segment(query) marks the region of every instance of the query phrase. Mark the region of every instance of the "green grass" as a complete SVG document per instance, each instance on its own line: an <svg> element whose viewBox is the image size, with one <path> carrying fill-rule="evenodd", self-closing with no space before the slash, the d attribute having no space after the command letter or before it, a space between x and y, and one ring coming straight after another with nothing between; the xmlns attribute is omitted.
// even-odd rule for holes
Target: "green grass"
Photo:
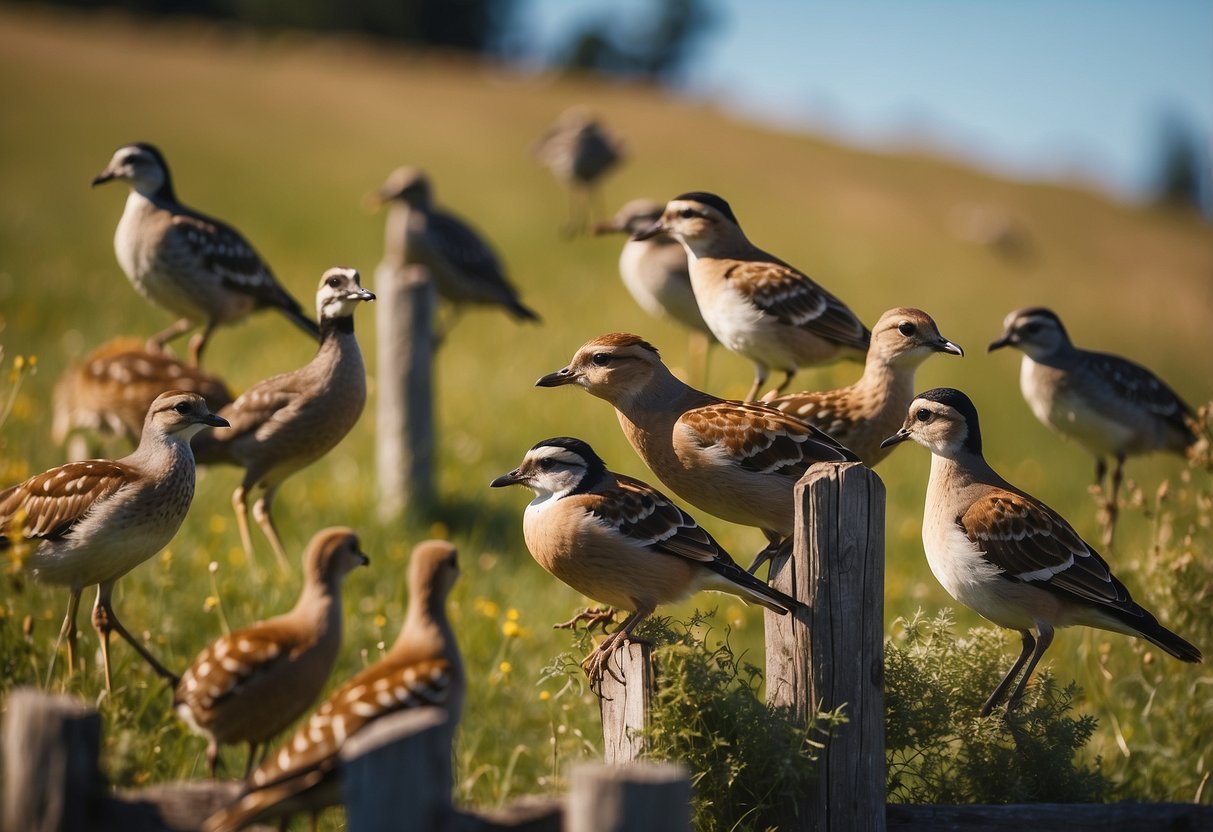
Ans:
<svg viewBox="0 0 1213 832"><path fill-rule="evenodd" d="M728 198L756 242L809 271L871 322L895 304L923 307L969 355L932 359L920 373L919 388L946 384L967 390L982 412L988 457L1005 476L1060 509L1088 538L1096 538L1089 457L1036 424L1018 394L1016 356L984 353L1010 309L1042 303L1058 309L1079 344L1129 354L1163 374L1194 404L1212 399L1213 230L1191 218L1127 207L1081 189L1000 180L931 157L866 153L740 124L708 107L676 102L647 87L513 75L500 68L294 35L265 38L198 26L148 28L106 16L55 16L6 8L0 15L0 226L0 342L12 356L37 356L37 373L26 377L0 438L0 486L63 461L49 439L52 383L70 361L113 335L155 333L169 318L134 295L114 261L111 238L126 192L117 184L90 191L87 184L120 143L149 139L165 150L183 200L242 228L295 296L307 302L323 269L338 263L357 266L370 286L382 246L382 218L361 212L361 197L397 165L415 163L429 170L439 198L493 238L526 300L545 317L542 327L519 326L494 311L467 314L437 359L439 505L429 515L394 524L376 520L373 471L374 406L337 450L284 485L275 511L288 551L298 552L319 527L345 523L359 529L373 563L346 582L347 633L337 679L374 658L402 621L407 552L422 536L448 535L460 544L465 570L450 610L466 656L472 690L459 740L459 794L480 805L559 787L568 761L597 754L598 710L588 692L541 677L541 669L570 643L548 625L567 617L581 600L533 564L520 540L524 494L486 488L541 438L571 433L590 441L616 471L651 478L627 445L607 405L573 390L536 390L533 379L564 364L579 344L607 330L635 330L659 346L677 372L686 364L686 337L672 325L638 312L616 277L617 239L561 239L565 195L528 157L528 145L564 107L584 101L627 138L631 158L605 188L611 208L634 196L712 189ZM148 632L160 657L181 668L221 629L215 594L233 627L290 606L299 576L282 577L259 537L257 561L248 564L239 548L228 500L238 475L218 468L202 475L191 515L170 549L121 581L115 603L128 626ZM1149 652L1117 635L1067 631L1048 654L1058 682L1076 678L1088 696L1079 707L1099 720L1090 748L1133 797L1192 799L1209 761L1159 726L1150 702L1180 701L1207 725L1208 670L1159 659L1149 667L1149 691L1137 684ZM116 647L118 690L104 702L89 630L83 632L87 673L52 685L100 702L106 721L107 765L117 783L135 784L203 773L203 745L168 714L168 695L123 644ZM950 601L927 570L918 538L928 459L923 449L907 446L878 469L889 493L887 618L938 609ZM266 314L214 337L207 363L238 389L307 361L314 348L279 318ZM0 626L8 685L42 676L66 599L59 589L29 586L4 593ZM1139 601L1167 615L1150 518L1126 515L1114 564ZM956 216L972 204L1001 205L1028 231L1035 257L1013 263L955 236ZM719 607L735 650L761 656L761 613L721 596L697 602ZM736 356L716 353L707 387L718 395L743 395L752 371ZM758 532L699 517L743 561L763 543ZM1150 492L1184 464L1163 458L1132 461L1128 472ZM854 378L854 366L802 374L803 386L837 386ZM1170 749L1189 770L1182 782L1159 782L1157 761ZM1174 518L1176 543L1209 518L1190 505ZM374 315L367 309L357 323L374 378ZM1194 471L1194 490L1208 494L1208 474ZM230 772L243 763L240 750L224 755ZM20 634L26 615L34 626L30 644ZM513 608L519 634L502 631ZM961 630L978 621L958 610ZM214 590L206 566L218 563ZM1006 638L1007 663L1018 647Z"/></svg>

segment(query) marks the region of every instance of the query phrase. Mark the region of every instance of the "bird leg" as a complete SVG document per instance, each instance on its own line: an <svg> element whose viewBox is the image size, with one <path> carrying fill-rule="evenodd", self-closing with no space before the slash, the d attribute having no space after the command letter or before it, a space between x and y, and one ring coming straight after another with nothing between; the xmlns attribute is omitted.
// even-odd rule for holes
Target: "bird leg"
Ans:
<svg viewBox="0 0 1213 832"><path fill-rule="evenodd" d="M752 386L745 397L745 401L757 401L759 393L767 378L770 370L764 365L760 364L756 364L755 371L755 377Z"/></svg>
<svg viewBox="0 0 1213 832"><path fill-rule="evenodd" d="M613 621L617 611L609 606L594 608L587 608L579 612L567 621L553 625L553 629L565 629L576 630L577 623L584 623L586 632L590 632L594 627L599 626L605 631L607 625Z"/></svg>
<svg viewBox="0 0 1213 832"><path fill-rule="evenodd" d="M201 332L194 335L190 340L188 350L189 358L191 366L195 367L199 367L201 362L201 355L209 340L216 326L216 322L212 320L207 322L204 328Z"/></svg>
<svg viewBox="0 0 1213 832"><path fill-rule="evenodd" d="M291 563L285 552L279 537L270 511L273 498L276 492L276 487L266 488L262 495L255 503L253 507L253 515L269 541L283 571L288 572L292 571Z"/></svg>
<svg viewBox="0 0 1213 832"><path fill-rule="evenodd" d="M1029 657L1035 646L1035 639L1029 630L1020 631L1022 642L1021 654L979 711L980 716L988 716L1004 695Z"/></svg>
<svg viewBox="0 0 1213 832"><path fill-rule="evenodd" d="M111 598L113 582L100 584L96 602L93 609L92 622L100 637L107 691L111 691L111 673L109 657L109 637L111 632L115 632L129 643L135 650L151 667L156 674L165 680L175 689L179 683L180 678L164 667L147 649L143 644L132 636L121 623L112 609Z"/></svg>
<svg viewBox="0 0 1213 832"><path fill-rule="evenodd" d="M167 342L172 340L190 330L195 325L190 318L181 318L165 329L149 338L145 347L150 351L163 352Z"/></svg>
<svg viewBox="0 0 1213 832"><path fill-rule="evenodd" d="M784 392L790 385L798 370L797 368L792 368L784 370L785 376L783 380L778 387L774 388L773 393L777 396Z"/></svg>
<svg viewBox="0 0 1213 832"><path fill-rule="evenodd" d="M785 539L773 531L764 529L763 533L767 537L768 545L758 552L754 560L747 570L751 574L755 574L756 570L765 562L791 548L794 539L791 535Z"/></svg>
<svg viewBox="0 0 1213 832"><path fill-rule="evenodd" d="M76 620L81 593L81 589L73 588L69 595L69 602L66 615L58 638L48 666L46 683L48 688L52 677L55 660L66 636L67 642L67 654L68 674L69 678L73 675L75 666L76 646Z"/></svg>
<svg viewBox="0 0 1213 832"><path fill-rule="evenodd" d="M248 745L249 747L249 752L243 779L247 781L254 768L259 756L259 750L262 744L249 741Z"/></svg>
<svg viewBox="0 0 1213 832"><path fill-rule="evenodd" d="M608 673L617 681L623 685L624 679L620 677L610 665L610 659L616 651L632 641L631 634L635 627L652 613L653 609L650 605L647 609L641 608L635 612L613 633L609 636L583 661L581 665L589 680L591 691L600 696L603 674Z"/></svg>
<svg viewBox="0 0 1213 832"><path fill-rule="evenodd" d="M247 518L246 493L247 493L246 484L242 483L233 493L231 500L236 517L237 525L243 549L250 562L254 557L253 546Z"/></svg>
<svg viewBox="0 0 1213 832"><path fill-rule="evenodd" d="M1019 682L1008 701L1007 709L1009 713L1017 706L1024 692L1027 682L1044 653L1051 644L1055 633L1052 628L1046 625L1038 623L1037 628L1036 644L1031 658L1027 665Z"/></svg>
<svg viewBox="0 0 1213 832"><path fill-rule="evenodd" d="M209 776L213 779L217 779L217 767L219 751L218 743L213 739L208 742L206 753L206 757L208 765Z"/></svg>

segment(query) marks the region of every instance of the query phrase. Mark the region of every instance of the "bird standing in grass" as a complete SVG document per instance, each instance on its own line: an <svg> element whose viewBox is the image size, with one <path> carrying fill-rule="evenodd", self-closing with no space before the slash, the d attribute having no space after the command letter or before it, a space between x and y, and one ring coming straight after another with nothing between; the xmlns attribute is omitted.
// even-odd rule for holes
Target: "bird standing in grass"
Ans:
<svg viewBox="0 0 1213 832"><path fill-rule="evenodd" d="M539 321L539 316L522 302L508 279L497 255L481 235L460 218L437 207L434 203L430 181L424 172L414 167L402 167L392 172L374 196L382 204L390 204L400 215L389 221L385 247L388 252L399 251L403 262L427 267L438 293L452 308L451 318L440 327L440 336L450 331L457 317L467 305L501 306L518 320Z"/></svg>
<svg viewBox="0 0 1213 832"><path fill-rule="evenodd" d="M700 509L728 521L761 528L769 542L748 570L752 572L793 536L795 521L794 486L813 463L858 461L857 456L814 426L760 403L722 400L688 386L676 378L662 362L656 348L634 334L614 333L597 337L580 347L567 367L539 378L536 386L551 387L574 384L613 405L624 433L642 460L670 491Z"/></svg>
<svg viewBox="0 0 1213 832"><path fill-rule="evenodd" d="M340 801L338 756L345 741L377 719L400 710L426 706L440 707L449 714L448 725L453 729L460 717L466 687L460 653L446 614L446 600L459 573L455 546L444 541L430 540L415 546L409 566L409 597L405 623L397 639L384 657L342 685L250 775L241 795L230 805L205 821L204 832L232 832L253 823L286 818L298 812L317 812ZM402 799L407 798L407 784L403 784Z"/></svg>
<svg viewBox="0 0 1213 832"><path fill-rule="evenodd" d="M91 620L99 635L107 691L113 689L108 645L111 632L118 632L163 679L176 680L120 622L112 607L112 593L117 580L166 546L180 528L192 501L195 485L195 462L189 439L207 427L226 427L228 421L210 412L203 397L187 391L169 391L157 397L147 412L139 447L122 460L88 460L59 466L0 492L0 550L6 549L29 570L38 581L69 586L69 603L54 654L66 637L69 673L74 671L76 660L76 617L83 587L99 585Z"/></svg>
<svg viewBox="0 0 1213 832"><path fill-rule="evenodd" d="M174 324L151 338L148 347L160 350L169 341L200 324L204 330L191 340L189 350L192 363L196 365L215 327L239 322L256 309L274 308L318 340L319 328L304 313L301 306L280 284L252 246L234 228L185 206L178 201L164 155L151 144L137 143L118 148L107 167L91 181L94 186L117 179L126 181L131 189L113 241L118 262L137 291L156 304L180 317Z"/></svg>
<svg viewBox="0 0 1213 832"><path fill-rule="evenodd" d="M775 393L785 390L800 367L824 364L845 358L862 362L870 342L870 332L845 304L801 272L750 243L728 203L714 193L696 192L683 194L668 202L658 222L632 236L640 241L662 233L681 241L687 252L693 289L702 315L717 339L727 348L752 361L756 368L755 380L745 399L755 400L773 367L786 373Z"/></svg>
<svg viewBox="0 0 1213 832"><path fill-rule="evenodd" d="M911 439L933 452L922 530L924 548L932 572L952 597L997 625L1021 633L1022 653L979 711L985 717L1000 702L1022 669L1022 674L1006 705L1014 710L1036 665L1052 642L1056 628L1081 625L1144 638L1183 662L1201 662L1201 651L1160 624L1152 614L1133 601L1124 585L1112 573L1106 561L1054 510L1004 480L984 460L977 411L966 395L952 388L938 388L919 394L910 406L903 428L884 442L888 446Z"/></svg>
<svg viewBox="0 0 1213 832"><path fill-rule="evenodd" d="M538 443L529 450L518 468L491 481L491 486L525 485L537 494L524 513L524 539L533 557L544 569L580 593L612 607L628 610L633 614L582 663L593 688L598 689L612 654L627 643L634 629L661 604L676 602L703 588L727 592L783 615L801 607L800 603L744 571L721 546L685 512L648 484L610 471L587 442L561 436Z"/></svg>
<svg viewBox="0 0 1213 832"><path fill-rule="evenodd" d="M538 162L548 169L569 188L569 214L565 230L569 234L582 233L592 225L596 207L598 181L623 160L623 142L603 127L586 107L576 106L563 111L555 123L533 144L532 153Z"/></svg>
<svg viewBox="0 0 1213 832"><path fill-rule="evenodd" d="M1162 451L1185 455L1197 440L1194 410L1160 378L1144 367L1119 356L1080 349L1073 345L1059 317L1049 309L1038 307L1012 311L1004 321L1004 333L988 347L990 352L1010 345L1023 352L1020 377L1021 391L1034 415L1046 426L1075 440L1096 458L1096 484L1103 489L1109 455L1115 459L1105 503L1104 546L1111 546L1118 511L1117 500L1126 456Z"/></svg>
<svg viewBox="0 0 1213 832"><path fill-rule="evenodd" d="M68 368L55 384L52 438L55 443L66 447L69 459L87 459L91 440L125 440L137 446L148 408L157 395L170 389L185 390L203 395L212 411L231 403L234 397L221 379L196 367L192 367L164 352L147 350L143 342L129 338L116 338L102 344L87 355L83 361Z"/></svg>
<svg viewBox="0 0 1213 832"><path fill-rule="evenodd" d="M205 648L183 674L175 690L173 708L194 732L208 740L207 759L211 777L215 776L219 745L246 742L250 749L244 777L252 770L258 747L286 728L310 707L322 691L340 649L342 634L341 582L350 571L369 562L355 534L349 528L335 527L316 533L304 555L304 587L296 604L289 612L224 635Z"/></svg>
<svg viewBox="0 0 1213 832"><path fill-rule="evenodd" d="M809 391L778 396L768 393L763 402L814 425L857 454L866 466L873 467L891 453L880 444L902 424L907 407L914 397L914 379L917 368L930 356L940 352L963 356L963 350L941 335L934 320L920 309L896 308L884 313L874 327L862 377L850 386L830 391Z"/></svg>
<svg viewBox="0 0 1213 832"><path fill-rule="evenodd" d="M244 477L231 497L242 544L249 557L254 553L248 524L246 501L257 488L263 491L252 507L254 516L270 543L283 569L291 569L272 518L271 506L278 489L287 477L326 455L351 431L361 414L366 400L366 371L354 330L353 313L362 302L375 300L374 294L362 288L358 271L338 266L323 273L317 293L317 308L322 327L319 351L305 367L258 382L220 412L233 428L221 437L199 437L194 446L200 464L232 464L244 468Z"/></svg>

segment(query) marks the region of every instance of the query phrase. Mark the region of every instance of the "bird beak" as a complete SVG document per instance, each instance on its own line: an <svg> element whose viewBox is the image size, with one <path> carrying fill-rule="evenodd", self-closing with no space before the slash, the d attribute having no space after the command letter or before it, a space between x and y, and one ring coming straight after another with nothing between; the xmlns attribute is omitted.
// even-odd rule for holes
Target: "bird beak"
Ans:
<svg viewBox="0 0 1213 832"><path fill-rule="evenodd" d="M1005 333L998 339L989 344L987 352L991 352L1013 344L1013 337L1010 332Z"/></svg>
<svg viewBox="0 0 1213 832"><path fill-rule="evenodd" d="M216 414L209 413L200 420L204 424L213 427L230 427L230 423L224 418Z"/></svg>
<svg viewBox="0 0 1213 832"><path fill-rule="evenodd" d="M896 433L880 443L880 448L888 448L901 443L911 438L910 430L904 427Z"/></svg>
<svg viewBox="0 0 1213 832"><path fill-rule="evenodd" d="M360 290L350 292L345 298L346 300L361 301L372 301L376 300L376 295L368 290L364 289L358 289Z"/></svg>
<svg viewBox="0 0 1213 832"><path fill-rule="evenodd" d="M936 351L957 355L963 357L964 353L963 348L956 344L946 339L941 339L935 346Z"/></svg>
<svg viewBox="0 0 1213 832"><path fill-rule="evenodd" d="M490 487L495 488L507 486L523 482L524 478L521 474L521 469L517 469L491 480Z"/></svg>
<svg viewBox="0 0 1213 832"><path fill-rule="evenodd" d="M108 167L91 179L91 186L93 187L110 181L115 178L115 175Z"/></svg>
<svg viewBox="0 0 1213 832"><path fill-rule="evenodd" d="M361 565L366 566L370 565L370 560L369 556L362 552L357 552Z"/></svg>
<svg viewBox="0 0 1213 832"><path fill-rule="evenodd" d="M570 367L565 367L558 371L545 375L536 381L535 386L540 387L555 387L575 383L579 380L579 375L573 371Z"/></svg>
<svg viewBox="0 0 1213 832"><path fill-rule="evenodd" d="M655 223L645 228L640 229L633 234L631 239L635 241L641 241L646 240L658 235L668 233L668 229L660 220Z"/></svg>

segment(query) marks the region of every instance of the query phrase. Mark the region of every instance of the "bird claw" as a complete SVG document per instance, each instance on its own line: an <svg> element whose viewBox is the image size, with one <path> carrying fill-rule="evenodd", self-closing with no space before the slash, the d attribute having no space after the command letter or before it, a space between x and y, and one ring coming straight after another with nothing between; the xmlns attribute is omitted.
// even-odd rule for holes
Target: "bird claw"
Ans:
<svg viewBox="0 0 1213 832"><path fill-rule="evenodd" d="M587 608L579 612L567 621L553 625L553 629L563 629L576 630L577 623L585 623L585 632L589 632L597 625L605 631L608 624L612 623L617 613L615 609L608 607L599 607L597 608Z"/></svg>
<svg viewBox="0 0 1213 832"><path fill-rule="evenodd" d="M625 681L610 664L610 660L614 653L629 642L629 638L624 634L621 638L618 633L611 635L601 644L580 664L588 678L591 692L602 698L602 682L607 673L620 684L625 684Z"/></svg>

